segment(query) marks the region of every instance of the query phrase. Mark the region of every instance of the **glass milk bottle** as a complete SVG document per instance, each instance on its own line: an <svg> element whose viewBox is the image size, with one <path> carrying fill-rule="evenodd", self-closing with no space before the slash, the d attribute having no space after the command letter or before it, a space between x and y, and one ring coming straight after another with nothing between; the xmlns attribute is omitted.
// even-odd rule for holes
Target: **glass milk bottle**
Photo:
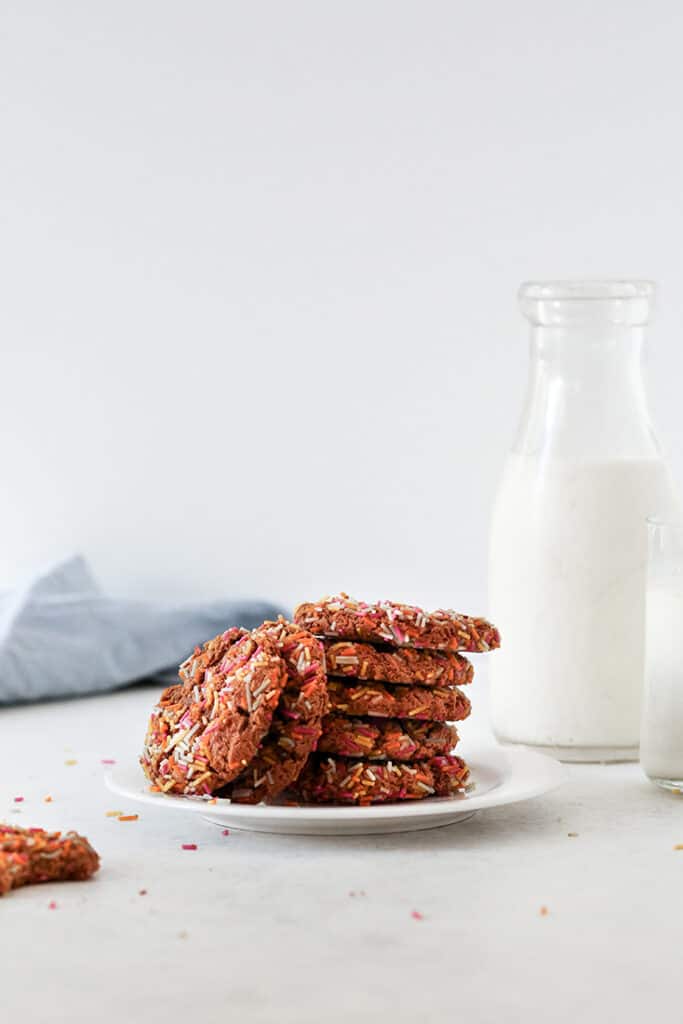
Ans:
<svg viewBox="0 0 683 1024"><path fill-rule="evenodd" d="M519 430L505 468L494 509L490 550L490 613L502 634L502 648L492 660L491 714L495 734L501 742L530 745L571 761L637 759L644 660L644 611L648 516L674 514L677 507L672 484L650 424L641 374L641 350L654 292L652 284L640 281L532 282L520 287L520 308L531 324L531 363L528 395Z"/></svg>

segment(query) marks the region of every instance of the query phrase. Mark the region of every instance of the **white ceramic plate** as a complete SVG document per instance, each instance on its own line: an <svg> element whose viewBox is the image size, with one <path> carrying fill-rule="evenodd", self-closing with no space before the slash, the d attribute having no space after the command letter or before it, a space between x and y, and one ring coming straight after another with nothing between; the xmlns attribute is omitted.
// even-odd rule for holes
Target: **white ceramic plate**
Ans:
<svg viewBox="0 0 683 1024"><path fill-rule="evenodd" d="M560 785L567 778L567 769L557 761L530 750L469 746L463 752L470 767L472 784L466 793L455 797L431 798L420 801L361 807L350 806L334 807L314 805L286 806L233 804L227 798L210 803L205 799L152 793L139 765L117 766L105 774L107 788L129 800L150 804L162 810L176 810L199 814L212 823L225 827L261 832L310 835L357 835L413 831L441 826L465 820L477 811L522 801L544 794Z"/></svg>

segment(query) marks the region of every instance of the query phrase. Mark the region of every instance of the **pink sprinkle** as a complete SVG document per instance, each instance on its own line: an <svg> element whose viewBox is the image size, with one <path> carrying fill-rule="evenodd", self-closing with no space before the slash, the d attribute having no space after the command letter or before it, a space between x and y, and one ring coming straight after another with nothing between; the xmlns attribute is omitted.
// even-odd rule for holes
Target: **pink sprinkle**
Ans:
<svg viewBox="0 0 683 1024"><path fill-rule="evenodd" d="M230 833L229 829L225 829L221 832L223 836L227 836L231 834Z"/></svg>
<svg viewBox="0 0 683 1024"><path fill-rule="evenodd" d="M188 850L193 851L198 849L197 844L191 843L187 843L189 844L182 844L182 849L184 850Z"/></svg>
<svg viewBox="0 0 683 1024"><path fill-rule="evenodd" d="M57 908L57 901L53 900L49 902L48 907L49 910L56 910Z"/></svg>
<svg viewBox="0 0 683 1024"><path fill-rule="evenodd" d="M108 758L109 759L101 759L101 764L106 765L112 765L116 764L116 760Z"/></svg>
<svg viewBox="0 0 683 1024"><path fill-rule="evenodd" d="M423 914L416 910L411 911L411 917L415 920L422 920L424 919Z"/></svg>
<svg viewBox="0 0 683 1024"><path fill-rule="evenodd" d="M14 798L14 802L19 803L24 801L24 797L22 796L17 796L15 797Z"/></svg>

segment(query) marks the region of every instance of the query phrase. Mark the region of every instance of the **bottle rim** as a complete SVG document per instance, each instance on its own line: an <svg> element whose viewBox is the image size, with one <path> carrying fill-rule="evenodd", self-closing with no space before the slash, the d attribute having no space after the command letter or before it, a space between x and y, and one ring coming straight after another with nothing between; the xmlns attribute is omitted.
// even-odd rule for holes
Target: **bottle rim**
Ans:
<svg viewBox="0 0 683 1024"><path fill-rule="evenodd" d="M536 326L568 327L607 324L622 326L642 326L649 322L656 289L654 282L644 279L580 279L567 280L527 281L521 284L518 293L519 304L524 315Z"/></svg>

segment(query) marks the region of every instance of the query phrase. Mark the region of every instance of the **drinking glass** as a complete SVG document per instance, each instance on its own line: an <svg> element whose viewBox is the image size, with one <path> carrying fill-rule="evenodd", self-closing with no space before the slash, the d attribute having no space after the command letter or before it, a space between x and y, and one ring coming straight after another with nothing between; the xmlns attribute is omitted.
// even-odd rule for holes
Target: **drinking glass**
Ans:
<svg viewBox="0 0 683 1024"><path fill-rule="evenodd" d="M642 768L651 781L668 790L683 790L683 520L668 521L651 517L648 521L648 561L646 605L645 681L641 728L640 760Z"/></svg>

